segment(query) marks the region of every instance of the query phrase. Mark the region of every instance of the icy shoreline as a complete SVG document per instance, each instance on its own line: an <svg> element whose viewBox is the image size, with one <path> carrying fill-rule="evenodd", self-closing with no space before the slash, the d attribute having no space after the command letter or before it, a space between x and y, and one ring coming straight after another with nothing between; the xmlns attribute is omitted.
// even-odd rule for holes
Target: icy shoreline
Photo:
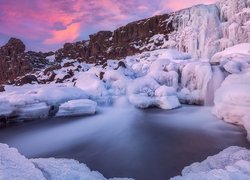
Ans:
<svg viewBox="0 0 250 180"><path fill-rule="evenodd" d="M21 180L23 179L28 180L35 179L40 180L47 179L45 180L64 179L82 179L103 180L107 179L103 175L96 171L92 171L84 164L80 164L78 161L70 159L41 158L35 159L28 159L20 154L17 149L8 147L10 146L0 143L0 177L7 180ZM208 157L207 159L199 163L194 163L189 166L185 167L182 172L182 176L177 176L170 179L174 180L186 180L190 179L194 180L205 179L230 179L234 178L239 179L250 179L250 150L241 147L233 146L228 148L213 156ZM116 180L120 179L129 180L131 178L111 178L112 180Z"/></svg>
<svg viewBox="0 0 250 180"><path fill-rule="evenodd" d="M12 180L40 180L71 179L82 179L103 180L107 180L103 175L96 171L92 171L84 164L80 164L78 161L70 159L57 159L53 158L41 159L28 159L20 154L17 149L8 147L10 146L0 143L0 175L1 179ZM128 180L128 178L110 178L116 180L121 179Z"/></svg>

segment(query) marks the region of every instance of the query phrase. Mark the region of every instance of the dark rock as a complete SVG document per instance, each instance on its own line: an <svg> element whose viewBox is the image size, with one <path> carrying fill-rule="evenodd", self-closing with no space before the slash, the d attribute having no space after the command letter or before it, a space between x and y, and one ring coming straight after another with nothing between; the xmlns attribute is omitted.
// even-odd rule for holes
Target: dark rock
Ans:
<svg viewBox="0 0 250 180"><path fill-rule="evenodd" d="M17 86L21 86L25 84L31 84L35 82L38 82L37 78L35 77L37 76L31 75L27 75L23 77L15 82L16 87Z"/></svg>
<svg viewBox="0 0 250 180"><path fill-rule="evenodd" d="M99 76L100 80L102 80L104 76L105 72L100 72Z"/></svg>
<svg viewBox="0 0 250 180"><path fill-rule="evenodd" d="M120 68L120 67L125 68L126 68L126 64L122 61L120 61L119 60L118 65L115 69L116 70Z"/></svg>
<svg viewBox="0 0 250 180"><path fill-rule="evenodd" d="M13 38L11 38L8 43L0 48L0 84L5 83L9 80L14 80L16 77L21 76L31 71L32 70L32 66L30 62L25 58L25 46L21 40Z"/></svg>
<svg viewBox="0 0 250 180"><path fill-rule="evenodd" d="M55 70L61 69L62 68L60 64L56 64L56 65L51 66L45 69L43 73L44 75L48 75L48 73L50 73Z"/></svg>
<svg viewBox="0 0 250 180"><path fill-rule="evenodd" d="M4 86L0 86L0 92L4 92L5 90Z"/></svg>
<svg viewBox="0 0 250 180"><path fill-rule="evenodd" d="M46 57L55 54L52 52L44 53L40 52L36 52L28 51L30 52L25 52L25 46L23 42L19 39L14 38L10 38L10 39L7 44L1 47L0 48L0 84L11 83L15 83L15 79L33 71L39 70L49 65L49 63Z"/></svg>

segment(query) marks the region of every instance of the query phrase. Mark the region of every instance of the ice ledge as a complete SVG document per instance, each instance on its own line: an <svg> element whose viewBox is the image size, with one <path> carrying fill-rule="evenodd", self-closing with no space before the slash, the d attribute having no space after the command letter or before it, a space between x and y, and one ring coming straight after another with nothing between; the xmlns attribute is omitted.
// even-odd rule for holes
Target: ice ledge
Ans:
<svg viewBox="0 0 250 180"><path fill-rule="evenodd" d="M199 162L194 163L189 166L185 167L182 172L182 176L177 176L170 179L172 180L208 180L214 179L213 180L225 179L229 180L234 179L241 180L246 179L250 179L250 150L240 147L236 146L232 146L230 147L225 149L219 153L213 156L209 156L205 161Z"/></svg>
<svg viewBox="0 0 250 180"><path fill-rule="evenodd" d="M89 180L104 180L108 179L103 176L103 175L96 171L92 171L84 164L82 164L75 160L69 159L42 158L36 159L28 159L20 154L17 149L8 147L10 146L0 143L0 179L11 180L53 180L75 179L84 180L88 179ZM126 180L133 180L128 178L112 178L112 180L117 180L121 179Z"/></svg>

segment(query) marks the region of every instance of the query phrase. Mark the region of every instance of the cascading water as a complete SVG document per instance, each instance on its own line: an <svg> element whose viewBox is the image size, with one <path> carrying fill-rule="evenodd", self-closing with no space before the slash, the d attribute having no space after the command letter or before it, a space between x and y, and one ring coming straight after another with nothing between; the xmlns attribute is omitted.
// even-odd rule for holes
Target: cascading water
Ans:
<svg viewBox="0 0 250 180"><path fill-rule="evenodd" d="M221 84L224 80L225 79L225 75L221 70L219 66L211 66L212 70L212 77L209 82L207 86L207 90L205 100L205 105L208 106L214 105L214 99L215 91L219 88Z"/></svg>

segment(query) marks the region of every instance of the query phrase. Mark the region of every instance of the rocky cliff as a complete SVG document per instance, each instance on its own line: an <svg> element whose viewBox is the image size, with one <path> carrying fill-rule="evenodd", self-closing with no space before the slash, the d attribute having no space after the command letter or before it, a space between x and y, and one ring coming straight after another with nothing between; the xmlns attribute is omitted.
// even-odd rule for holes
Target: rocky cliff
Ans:
<svg viewBox="0 0 250 180"><path fill-rule="evenodd" d="M161 34L164 35L163 38L168 39L168 34L170 34L173 30L172 24L171 20L169 20L166 26L166 20L171 19L171 15L165 14L166 15L156 16L151 18L138 21L130 23L117 29L113 32L109 31L101 31L97 33L90 36L89 40L72 43L68 43L64 44L64 47L56 51L56 59L59 61L67 57L71 59L78 59L82 61L87 61L93 63L102 63L109 59L118 59L144 51L150 49L146 47L142 48L151 42L150 38L157 34ZM156 44L158 45L162 45L163 39Z"/></svg>

